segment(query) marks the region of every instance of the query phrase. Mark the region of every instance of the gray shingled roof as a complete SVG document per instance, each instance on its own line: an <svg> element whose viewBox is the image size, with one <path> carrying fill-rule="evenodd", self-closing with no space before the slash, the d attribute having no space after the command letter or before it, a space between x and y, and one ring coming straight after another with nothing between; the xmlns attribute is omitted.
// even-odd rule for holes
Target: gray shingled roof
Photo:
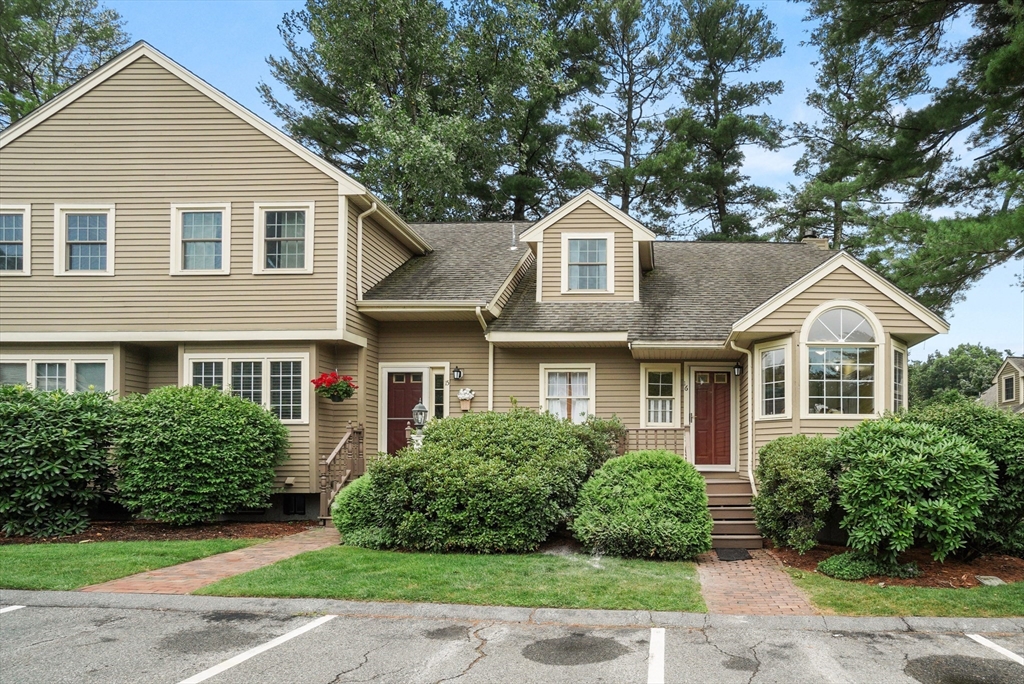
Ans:
<svg viewBox="0 0 1024 684"><path fill-rule="evenodd" d="M721 340L727 338L733 323L836 254L806 244L762 243L675 242L659 241L654 244L655 270L641 278L641 302L587 303L535 302L536 267L523 278L499 319L492 324L493 330L533 332L588 332L629 330L629 340Z"/></svg>
<svg viewBox="0 0 1024 684"><path fill-rule="evenodd" d="M490 302L529 247L520 243L517 250L510 250L513 228L519 236L533 224L526 222L492 222L488 223L456 223L410 224L434 249L431 253L412 258L365 293L364 300L433 300Z"/></svg>

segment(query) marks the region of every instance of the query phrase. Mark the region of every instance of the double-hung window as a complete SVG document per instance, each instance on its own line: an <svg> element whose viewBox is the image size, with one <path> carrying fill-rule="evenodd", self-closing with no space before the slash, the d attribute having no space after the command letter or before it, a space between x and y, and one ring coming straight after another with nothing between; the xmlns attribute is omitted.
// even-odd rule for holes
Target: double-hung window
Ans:
<svg viewBox="0 0 1024 684"><path fill-rule="evenodd" d="M72 392L94 391L105 392L112 387L113 359L111 355L66 358L49 356L16 357L4 356L0 362L0 385L23 385L46 391L62 390Z"/></svg>
<svg viewBox="0 0 1024 684"><path fill-rule="evenodd" d="M313 244L314 202L293 204L263 203L254 205L255 219L254 273L311 273L313 269Z"/></svg>
<svg viewBox="0 0 1024 684"><path fill-rule="evenodd" d="M0 275L30 275L31 269L30 242L31 232L31 224L30 207L26 206L0 206Z"/></svg>
<svg viewBox="0 0 1024 684"><path fill-rule="evenodd" d="M1015 392L1015 381L1013 375L1009 375L1002 378L1002 386L1003 384L1002 392L1003 394L1002 401L1007 402L1015 400L1016 397Z"/></svg>
<svg viewBox="0 0 1024 684"><path fill-rule="evenodd" d="M893 410L897 411L906 407L906 349L893 346Z"/></svg>
<svg viewBox="0 0 1024 684"><path fill-rule="evenodd" d="M171 206L171 275L225 275L230 273L231 204L175 204Z"/></svg>
<svg viewBox="0 0 1024 684"><path fill-rule="evenodd" d="M114 226L115 214L113 205L94 206L59 206L55 207L55 275L114 275Z"/></svg>
<svg viewBox="0 0 1024 684"><path fill-rule="evenodd" d="M589 415L594 414L594 364L584 365L571 364L563 366L541 366L541 391L544 409L562 420L569 419L574 423L583 423Z"/></svg>
<svg viewBox="0 0 1024 684"><path fill-rule="evenodd" d="M285 423L308 423L309 382L307 378L308 354L299 353L295 354L282 353L269 355L239 355L219 356L203 354L187 355L185 361L191 385L217 388L236 396L264 406Z"/></svg>
<svg viewBox="0 0 1024 684"><path fill-rule="evenodd" d="M599 233L591 234L563 232L562 237L562 293L614 293L614 233Z"/></svg>
<svg viewBox="0 0 1024 684"><path fill-rule="evenodd" d="M678 427L680 419L680 402L679 398L680 378L680 364L641 364L642 400L642 427Z"/></svg>
<svg viewBox="0 0 1024 684"><path fill-rule="evenodd" d="M809 415L829 414L862 415L875 413L876 361L876 334L870 322L860 313L850 308L837 307L824 311L811 324L807 338L808 384L806 407Z"/></svg>
<svg viewBox="0 0 1024 684"><path fill-rule="evenodd" d="M755 350L756 358L759 365L760 377L759 418L768 419L789 417L788 402L788 387L787 368L788 342L770 345L758 345Z"/></svg>

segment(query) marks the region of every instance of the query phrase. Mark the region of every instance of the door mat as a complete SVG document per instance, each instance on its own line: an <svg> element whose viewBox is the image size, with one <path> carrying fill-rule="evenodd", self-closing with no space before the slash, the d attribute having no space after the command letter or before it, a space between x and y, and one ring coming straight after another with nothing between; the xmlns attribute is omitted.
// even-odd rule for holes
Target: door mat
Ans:
<svg viewBox="0 0 1024 684"><path fill-rule="evenodd" d="M751 557L747 550L743 548L723 548L719 549L714 549L720 561L738 561L751 559Z"/></svg>

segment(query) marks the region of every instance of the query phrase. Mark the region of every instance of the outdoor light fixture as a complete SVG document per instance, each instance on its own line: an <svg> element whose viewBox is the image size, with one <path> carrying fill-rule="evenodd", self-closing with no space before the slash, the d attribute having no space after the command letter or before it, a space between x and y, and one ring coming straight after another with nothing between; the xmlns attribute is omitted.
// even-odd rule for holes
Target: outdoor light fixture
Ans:
<svg viewBox="0 0 1024 684"><path fill-rule="evenodd" d="M427 407L422 403L422 397L418 404L412 408L412 415L414 427L418 430L422 429L427 419L428 411Z"/></svg>
<svg viewBox="0 0 1024 684"><path fill-rule="evenodd" d="M457 366L452 370L452 378L455 380L461 380L463 377L463 370Z"/></svg>
<svg viewBox="0 0 1024 684"><path fill-rule="evenodd" d="M743 368L739 361L737 362L733 368L735 377L736 376L740 376L742 373Z"/></svg>

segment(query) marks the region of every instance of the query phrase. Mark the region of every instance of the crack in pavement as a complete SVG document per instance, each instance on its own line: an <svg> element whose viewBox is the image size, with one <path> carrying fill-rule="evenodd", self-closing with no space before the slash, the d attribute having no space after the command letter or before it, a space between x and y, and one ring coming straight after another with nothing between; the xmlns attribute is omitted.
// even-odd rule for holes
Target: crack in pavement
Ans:
<svg viewBox="0 0 1024 684"><path fill-rule="evenodd" d="M748 680L747 684L751 684L759 672L761 661L757 654L756 649L764 643L765 643L766 639L762 639L762 640L749 649L755 662L755 667Z"/></svg>
<svg viewBox="0 0 1024 684"><path fill-rule="evenodd" d="M338 673L330 683L331 684L339 684L342 676L356 671L365 665L368 661L369 655L376 651L380 650L386 646L390 645L391 642L385 642L385 643L366 652L362 656L362 661L355 667Z"/></svg>
<svg viewBox="0 0 1024 684"><path fill-rule="evenodd" d="M481 660L487 656L483 649L487 646L488 640L478 633L492 625L488 624L480 627L473 632L472 636L480 642L474 649L478 655L463 671L455 676L439 680L434 684L441 684L441 682L451 681L460 678L465 675Z"/></svg>

